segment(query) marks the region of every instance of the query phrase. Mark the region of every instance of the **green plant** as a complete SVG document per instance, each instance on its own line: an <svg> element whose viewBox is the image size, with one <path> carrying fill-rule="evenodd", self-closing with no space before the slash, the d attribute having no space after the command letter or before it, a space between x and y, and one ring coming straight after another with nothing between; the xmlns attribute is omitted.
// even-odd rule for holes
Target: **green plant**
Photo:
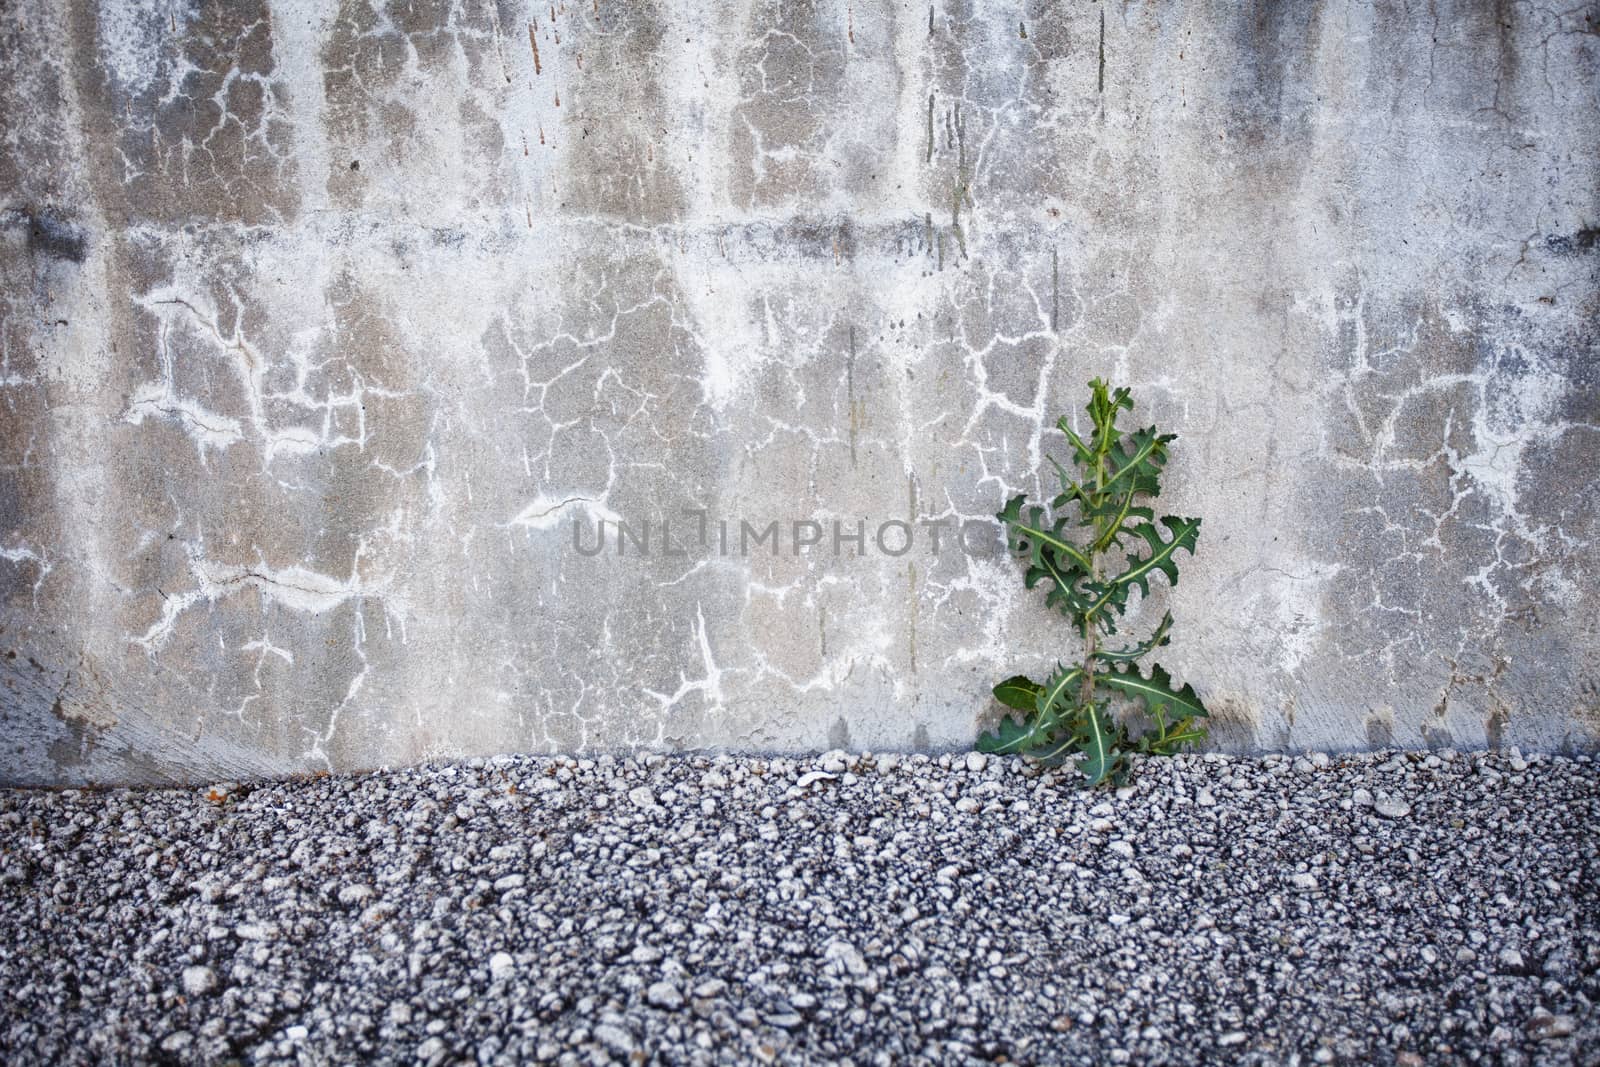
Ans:
<svg viewBox="0 0 1600 1067"><path fill-rule="evenodd" d="M1116 427L1119 411L1134 407L1128 388L1110 389L1102 379L1093 380L1088 408L1093 430L1086 442L1063 417L1056 424L1071 444L1076 475L1051 457L1062 488L1049 507L1059 516L1047 522L1043 506L1028 506L1025 494L1012 498L996 516L1006 528L1008 543L1028 561L1023 583L1030 589L1048 582L1046 604L1071 619L1082 640L1081 659L1058 667L1042 684L1021 675L1006 679L993 689L997 700L1023 715L1003 718L996 732L979 737L980 752L1030 755L1052 763L1082 755L1078 765L1090 785L1123 778L1128 751L1170 755L1207 736L1199 721L1208 713L1190 685L1174 688L1170 674L1157 664L1142 674L1137 662L1168 641L1173 617L1167 612L1147 640L1120 649L1102 647L1101 638L1116 633L1116 620L1125 615L1133 588L1148 598L1150 578L1160 572L1174 587L1178 581L1177 551L1194 552L1201 519L1164 516L1159 520L1171 538L1164 538L1151 509L1138 501L1156 497L1172 434L1162 435L1153 426L1126 434ZM1112 702L1120 697L1143 705L1150 726L1133 737L1126 722L1112 713ZM1132 548L1120 573L1104 577L1106 557L1123 548L1125 540ZM1060 511L1076 505L1076 531Z"/></svg>

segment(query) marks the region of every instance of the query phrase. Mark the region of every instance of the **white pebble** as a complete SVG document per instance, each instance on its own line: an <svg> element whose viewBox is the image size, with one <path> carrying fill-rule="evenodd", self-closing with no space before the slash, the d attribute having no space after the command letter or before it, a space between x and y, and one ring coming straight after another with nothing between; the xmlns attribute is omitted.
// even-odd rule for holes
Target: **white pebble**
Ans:
<svg viewBox="0 0 1600 1067"><path fill-rule="evenodd" d="M182 974L182 983L185 993L191 996L199 996L209 992L216 987L216 975L210 967L199 965L184 968Z"/></svg>

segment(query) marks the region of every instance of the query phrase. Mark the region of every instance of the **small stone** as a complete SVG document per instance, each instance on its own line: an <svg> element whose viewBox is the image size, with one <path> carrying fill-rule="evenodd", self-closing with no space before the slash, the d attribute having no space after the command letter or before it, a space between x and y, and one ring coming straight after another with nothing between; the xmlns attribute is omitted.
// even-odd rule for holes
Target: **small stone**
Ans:
<svg viewBox="0 0 1600 1067"><path fill-rule="evenodd" d="M971 752L966 755L965 760L966 768L969 772L976 773L982 772L986 767L989 760L985 754L978 752Z"/></svg>
<svg viewBox="0 0 1600 1067"><path fill-rule="evenodd" d="M217 981L214 971L209 967L200 965L184 967L181 979L184 992L191 996L201 996L211 991L216 987Z"/></svg>
<svg viewBox="0 0 1600 1067"><path fill-rule="evenodd" d="M659 981L647 987L646 1000L652 1006L668 1010L678 1009L683 1003L683 996L675 985L667 981Z"/></svg>
<svg viewBox="0 0 1600 1067"><path fill-rule="evenodd" d="M343 904L362 904L374 895L373 889L369 886L362 884L345 885L339 890L338 897L339 902Z"/></svg>
<svg viewBox="0 0 1600 1067"><path fill-rule="evenodd" d="M797 783L798 788L805 789L818 782L828 780L833 780L837 779L837 774L826 771L811 771L801 776Z"/></svg>
<svg viewBox="0 0 1600 1067"><path fill-rule="evenodd" d="M1398 819L1410 816L1411 808L1409 804L1398 798L1384 796L1377 800L1374 806L1375 812L1382 817L1390 819Z"/></svg>
<svg viewBox="0 0 1600 1067"><path fill-rule="evenodd" d="M1235 1030L1222 1035L1216 1040L1219 1046L1227 1047L1241 1044L1246 1041L1247 1037L1245 1032Z"/></svg>
<svg viewBox="0 0 1600 1067"><path fill-rule="evenodd" d="M1201 788L1196 795L1196 803L1202 807L1211 807L1215 805L1216 801L1214 796L1210 790L1206 788Z"/></svg>
<svg viewBox="0 0 1600 1067"><path fill-rule="evenodd" d="M803 1021L800 1015L791 1012L770 1015L766 1016L766 1022L774 1026L785 1029L792 1029L799 1026Z"/></svg>
<svg viewBox="0 0 1600 1067"><path fill-rule="evenodd" d="M1316 876L1309 872L1299 872L1292 875L1290 879L1291 884L1297 889L1305 891L1315 890L1319 885Z"/></svg>
<svg viewBox="0 0 1600 1067"><path fill-rule="evenodd" d="M829 943L824 950L824 959L851 975L859 977L867 974L869 969L864 957L854 946L847 942L836 940Z"/></svg>
<svg viewBox="0 0 1600 1067"><path fill-rule="evenodd" d="M969 797L961 797L956 801L955 806L957 810L966 813L970 813L978 811L982 805L975 798Z"/></svg>
<svg viewBox="0 0 1600 1067"><path fill-rule="evenodd" d="M650 809L656 807L655 796L648 786L639 786L629 791L628 796L630 801L636 806L642 809Z"/></svg>
<svg viewBox="0 0 1600 1067"><path fill-rule="evenodd" d="M1530 1036L1540 1040L1548 1040L1571 1036L1577 1028L1576 1017L1570 1014L1551 1015L1545 1012L1539 1012L1530 1018L1525 1027Z"/></svg>
<svg viewBox="0 0 1600 1067"><path fill-rule="evenodd" d="M1513 971L1520 971L1524 969L1525 963L1522 954L1516 948L1507 948L1500 951L1498 958L1499 965L1506 970Z"/></svg>
<svg viewBox="0 0 1600 1067"><path fill-rule="evenodd" d="M492 979L498 981L508 979L515 971L515 962L512 956L502 951L494 953L491 957L489 963L489 968Z"/></svg>
<svg viewBox="0 0 1600 1067"><path fill-rule="evenodd" d="M1361 807L1368 807L1373 805L1374 801L1371 792L1364 788L1358 788L1352 794L1351 801L1354 806Z"/></svg>
<svg viewBox="0 0 1600 1067"><path fill-rule="evenodd" d="M441 1038L434 1036L423 1041L416 1049L416 1058L427 1063L432 1063L443 1059L447 1052L447 1047Z"/></svg>
<svg viewBox="0 0 1600 1067"><path fill-rule="evenodd" d="M610 1023L602 1023L593 1029L593 1037L614 1054L628 1056L637 1049L637 1043L633 1034L622 1026Z"/></svg>
<svg viewBox="0 0 1600 1067"><path fill-rule="evenodd" d="M523 887L526 881L525 876L519 872L501 877L494 882L494 889L500 892Z"/></svg>
<svg viewBox="0 0 1600 1067"><path fill-rule="evenodd" d="M1111 842L1107 845L1108 850L1124 858L1131 859L1134 857L1135 853L1134 847L1128 841L1119 839Z"/></svg>

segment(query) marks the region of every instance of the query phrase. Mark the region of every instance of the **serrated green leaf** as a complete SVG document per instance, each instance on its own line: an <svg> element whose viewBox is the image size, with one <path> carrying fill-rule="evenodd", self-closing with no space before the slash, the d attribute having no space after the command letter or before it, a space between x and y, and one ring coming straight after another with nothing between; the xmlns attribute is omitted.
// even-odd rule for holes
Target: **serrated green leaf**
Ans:
<svg viewBox="0 0 1600 1067"><path fill-rule="evenodd" d="M1019 675L1005 680L994 687L993 694L999 702L1008 707L1023 711L1032 711L1035 707L1035 699L1039 693L1043 691L1043 687L1024 676Z"/></svg>
<svg viewBox="0 0 1600 1067"><path fill-rule="evenodd" d="M1057 709L1052 708L1043 713L1036 713L1021 723L1010 716L1002 718L993 734L984 734L979 737L976 746L978 751L990 754L1028 755L1050 745L1061 725L1061 716Z"/></svg>
<svg viewBox="0 0 1600 1067"><path fill-rule="evenodd" d="M1041 580L1047 579L1054 585L1046 597L1046 605L1059 610L1070 618L1075 620L1086 611L1088 600L1079 592L1077 585L1089 576L1079 568L1063 569L1055 553L1041 553L1038 563L1030 565L1024 576L1025 587L1032 589Z"/></svg>
<svg viewBox="0 0 1600 1067"><path fill-rule="evenodd" d="M994 732L981 734L976 743L977 751L992 754L1017 754L1039 743L1040 737L1036 732L1036 724L1030 721L1019 722L1009 715L1001 719Z"/></svg>
<svg viewBox="0 0 1600 1067"><path fill-rule="evenodd" d="M1085 757L1077 766L1088 780L1086 784L1091 787L1097 785L1113 773L1123 757L1117 746L1117 731L1113 726L1106 711L1094 705L1083 707L1076 738Z"/></svg>
<svg viewBox="0 0 1600 1067"><path fill-rule="evenodd" d="M1081 740L1073 730L1062 730L1052 743L1033 751L1029 754L1040 763L1053 766L1061 764L1081 751Z"/></svg>
<svg viewBox="0 0 1600 1067"><path fill-rule="evenodd" d="M1024 515L1022 509L1026 497L1020 494L1009 501L1006 506L996 517L1005 525L1014 547L1017 551L1027 553L1034 565L1042 565L1042 556L1053 551L1057 557L1057 563L1063 567L1076 566L1082 568L1086 573L1092 570L1090 560L1083 550L1069 540L1063 529L1068 520L1060 517L1050 524L1045 524L1042 507L1033 506Z"/></svg>
<svg viewBox="0 0 1600 1067"><path fill-rule="evenodd" d="M1208 712L1191 685L1186 684L1180 689L1174 689L1169 673L1158 664L1152 664L1148 678L1141 675L1136 667L1129 666L1125 669L1115 669L1097 676L1098 684L1108 686L1143 701L1147 708L1153 709L1159 704L1167 704L1182 718L1208 717Z"/></svg>
<svg viewBox="0 0 1600 1067"><path fill-rule="evenodd" d="M1192 725L1192 720L1185 719L1167 729L1148 733L1139 739L1139 746L1142 751L1157 755L1175 755L1186 745L1200 743L1206 739L1207 733L1204 728Z"/></svg>
<svg viewBox="0 0 1600 1067"><path fill-rule="evenodd" d="M1175 439L1177 435L1160 435L1153 426L1136 431L1113 445L1107 455L1112 464L1112 472L1099 487L1103 492L1118 488L1156 496L1159 491L1159 475L1166 458L1166 444Z"/></svg>
<svg viewBox="0 0 1600 1067"><path fill-rule="evenodd" d="M1081 465L1092 465L1094 454L1093 450L1072 428L1066 417L1062 415L1057 422L1057 429L1066 436L1073 447L1076 461ZM1058 471L1061 471L1064 489L1069 481L1063 469L1057 464Z"/></svg>
<svg viewBox="0 0 1600 1067"><path fill-rule="evenodd" d="M1156 648L1167 645L1170 641L1169 632L1173 623L1170 611L1165 613L1155 632L1142 643L1128 648L1120 649L1102 649L1096 651L1095 658L1106 663L1126 663L1139 660Z"/></svg>
<svg viewBox="0 0 1600 1067"><path fill-rule="evenodd" d="M1053 708L1068 706L1075 686L1081 684L1084 672L1080 667L1058 667L1057 671L1049 677L1036 697L1035 707L1041 717Z"/></svg>
<svg viewBox="0 0 1600 1067"><path fill-rule="evenodd" d="M1132 532L1144 538L1150 550L1150 555L1142 558L1132 552L1127 556L1128 569L1097 589L1089 611L1096 612L1107 606L1119 612L1125 611L1129 592L1137 585L1143 597L1149 597L1149 577L1158 572L1166 576L1169 584L1175 586L1179 580L1175 554L1180 548L1193 554L1202 520L1165 516L1160 520L1173 535L1171 541L1164 541L1153 523L1142 523L1132 528Z"/></svg>

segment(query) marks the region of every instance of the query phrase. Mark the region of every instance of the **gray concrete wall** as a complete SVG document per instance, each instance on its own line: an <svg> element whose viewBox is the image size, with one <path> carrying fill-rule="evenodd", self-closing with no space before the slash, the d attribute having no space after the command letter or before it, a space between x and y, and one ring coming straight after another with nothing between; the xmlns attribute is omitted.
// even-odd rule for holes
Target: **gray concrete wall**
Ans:
<svg viewBox="0 0 1600 1067"><path fill-rule="evenodd" d="M1046 669L1073 641L1006 560L933 550L924 528L903 556L870 545L881 522L981 518L1027 488L1096 374L1135 386L1142 416L1179 433L1166 506L1205 518L1199 553L1169 596L1178 626L1165 663L1214 707L1214 743L1229 749L1503 744L1593 748L1600 737L1600 302L1600 6L1519 4L803 3L189 3L20 0L0 20L0 722L5 782L189 780L400 763L443 754L717 746L759 749L966 747L991 709L987 687L1015 669ZM717 552L720 520L867 522L868 553ZM600 519L671 521L682 555L579 555L571 528ZM684 509L706 509L711 535L702 549Z"/></svg>

